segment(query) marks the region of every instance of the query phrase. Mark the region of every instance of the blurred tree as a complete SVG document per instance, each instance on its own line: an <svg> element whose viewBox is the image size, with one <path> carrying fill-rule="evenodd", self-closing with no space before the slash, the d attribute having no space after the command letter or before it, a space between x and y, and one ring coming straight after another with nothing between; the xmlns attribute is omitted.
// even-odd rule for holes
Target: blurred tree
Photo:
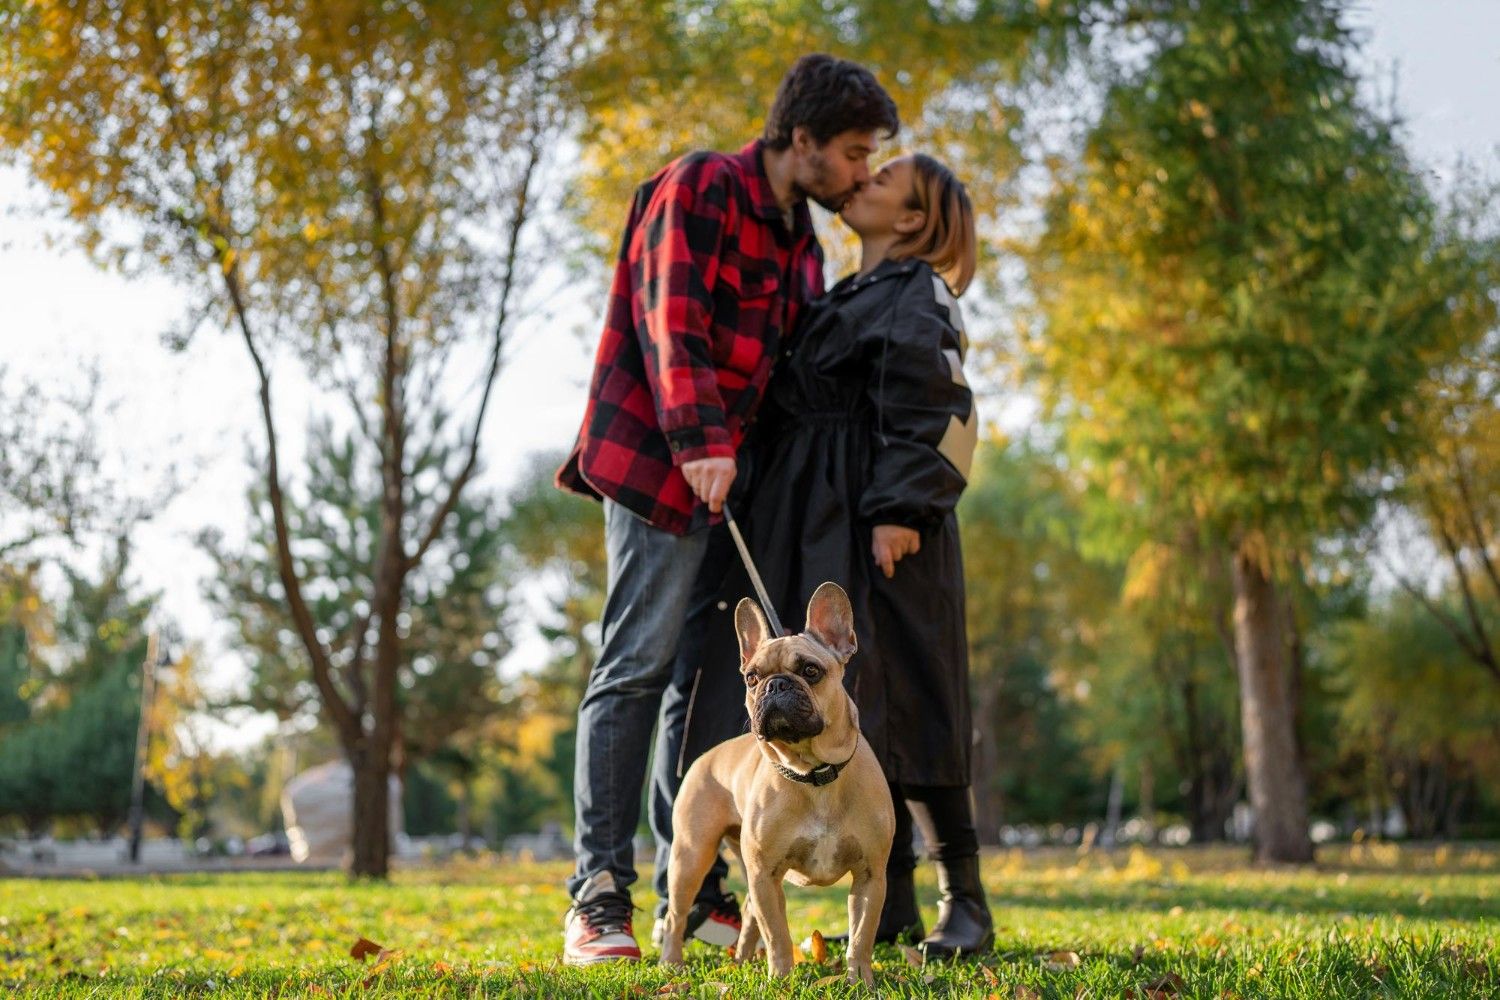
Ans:
<svg viewBox="0 0 1500 1000"><path fill-rule="evenodd" d="M184 344L202 320L223 318L243 342L257 381L264 427L263 478L280 592L321 703L355 772L355 873L382 877L388 869L388 777L402 733L399 674L420 666L404 647L402 621L416 602L412 576L427 566L477 468L477 445L506 340L535 302L538 257L551 255L537 230L536 200L569 115L567 73L581 51L590 4L536 0L496 6L435 1L418 5L234 3L92 0L81 4L23 3L0 8L0 150L53 190L97 257L130 269L159 267L197 293L200 305L179 338ZM317 620L299 565L308 543L290 522L271 396L276 361L297 358L318 385L338 391L377 448L370 453L380 485L375 551L361 600L372 636L353 645L354 662L339 662ZM422 420L442 393L460 391L444 374L455 359L475 384L472 417L461 430ZM434 450L420 431L442 433L456 464L423 470L429 481L414 489L416 457Z"/></svg>
<svg viewBox="0 0 1500 1000"><path fill-rule="evenodd" d="M823 50L870 67L897 102L904 126L900 143L946 159L964 180L983 219L991 222L1000 207L1014 202L1015 172L1021 161L1018 95L1025 84L1060 66L1109 6L1063 0L988 0L978 3L919 0L854 0L832 7L821 0L792 0L770 4L754 0L698 0L682 3L599 4L597 30L607 41L577 73L577 91L587 115L580 134L583 168L569 204L601 255L613 250L632 190L671 159L693 149L734 150L759 135L777 85L797 56ZM857 262L844 232L825 232L825 246L838 269L849 270Z"/></svg>
<svg viewBox="0 0 1500 1000"><path fill-rule="evenodd" d="M1226 824L1245 787L1234 726L1237 704L1233 672L1234 652L1228 613L1230 602L1227 567L1219 553L1200 549L1191 530L1180 534L1175 544L1144 542L1134 546L1124 570L1118 610L1106 622L1100 648L1084 677L1090 682L1080 724L1090 746L1129 773L1158 775L1165 805L1180 800L1195 842L1223 840Z"/></svg>
<svg viewBox="0 0 1500 1000"><path fill-rule="evenodd" d="M237 769L231 756L216 748L207 725L213 707L201 687L202 649L194 645L176 652L166 665L157 667L154 696L150 709L148 740L143 770L146 779L178 817L177 835L190 843L211 833L211 810L216 801L230 788L247 783L250 777Z"/></svg>
<svg viewBox="0 0 1500 1000"><path fill-rule="evenodd" d="M1500 685L1500 330L1493 329L1450 363L1437 369L1427 385L1419 412L1424 433L1402 466L1400 498L1405 502L1379 527L1396 550L1385 566L1407 593L1447 631L1467 659ZM1500 230L1495 190L1468 183L1457 191L1449 223L1460 230L1455 238L1488 245L1492 266L1489 287L1500 289ZM1469 325L1495 321L1493 302L1476 315L1455 315L1455 322ZM1414 513L1420 530L1416 545L1399 523ZM1444 590L1457 600L1444 601Z"/></svg>
<svg viewBox="0 0 1500 1000"><path fill-rule="evenodd" d="M17 816L29 832L37 834L58 817L85 817L101 835L116 830L128 809L140 703L140 666L145 654L147 619L157 597L139 594L129 575L129 542L119 538L95 574L66 569L69 596L55 612L56 641L45 650L54 667L45 677L33 677L29 719L8 729L0 741L0 815Z"/></svg>
<svg viewBox="0 0 1500 1000"><path fill-rule="evenodd" d="M130 579L130 542L126 536L117 537L95 575L63 566L69 596L57 616L56 639L60 661L55 670L55 692L63 701L120 670L139 670L147 651L148 618L160 595L140 592L136 583Z"/></svg>
<svg viewBox="0 0 1500 1000"><path fill-rule="evenodd" d="M1136 507L1158 541L1195 524L1204 547L1221 547L1229 561L1246 771L1255 818L1258 858L1302 862L1310 858L1306 785L1295 736L1285 582L1321 534L1364 519L1381 484L1380 470L1413 434L1417 390L1427 370L1474 337L1489 304L1473 244L1448 238L1429 194L1395 138L1393 124L1363 103L1351 61L1358 48L1341 22L1341 3L1277 0L1250 8L1236 0L1158 1L1142 8L1169 15L1140 22L1132 57L1111 64L1103 106L1076 164L1059 164L1042 235L1025 250L1038 308L1027 341L1050 411L1062 421L1073 461L1120 504Z"/></svg>
<svg viewBox="0 0 1500 1000"><path fill-rule="evenodd" d="M502 708L497 664L508 653L505 528L498 499L473 487L458 498L432 545L432 557L407 575L405 600L397 623L405 657L396 677L398 760L423 760L448 751ZM333 680L339 693L362 718L374 709L367 668L370 647L378 641L368 584L378 571L383 512L380 483L371 454L379 445L355 431L340 434L325 420L310 428L306 486L283 497L285 521L299 540L297 574L311 599L308 611L336 670ZM236 629L235 642L250 661L250 680L242 703L303 727L319 712L319 690L304 646L287 611L271 522L274 515L262 484L252 483L249 495L249 543L242 551L230 547L219 532L209 531L199 538L215 566L205 594ZM433 445L410 458L404 507L418 510L434 502L433 491L445 489L440 471L454 466L453 450L438 429L427 436Z"/></svg>
<svg viewBox="0 0 1500 1000"><path fill-rule="evenodd" d="M509 494L504 526L505 545L515 561L514 593L526 592L528 608L547 650L546 659L510 688L514 711L495 719L487 730L488 741L483 748L480 807L489 817L491 834L496 837L533 830L544 821L571 822L576 710L595 658L598 640L597 627L604 599L606 565L601 510L597 504L557 490L551 481L562 455L545 453L536 455Z"/></svg>
<svg viewBox="0 0 1500 1000"><path fill-rule="evenodd" d="M77 392L54 399L32 380L12 380L5 366L0 363L0 560L18 564L43 540L57 537L74 543L95 527L106 528L112 514L120 513L113 502L119 491L103 471L102 458L96 441L98 372L90 369L85 383Z"/></svg>
<svg viewBox="0 0 1500 1000"><path fill-rule="evenodd" d="M1462 815L1473 809L1479 789L1500 787L1500 691L1483 673L1461 666L1468 653L1419 600L1403 593L1377 608L1370 618L1345 624L1331 631L1326 642L1339 693L1338 728L1342 753L1367 762L1369 812L1379 821L1388 805L1399 804L1411 837L1457 836ZM1449 607L1463 600L1456 592L1443 601Z"/></svg>
<svg viewBox="0 0 1500 1000"><path fill-rule="evenodd" d="M962 500L959 513L963 544L974 724L978 735L974 786L976 821L985 843L994 842L1003 823L1087 819L1091 776L1073 724L1067 692L1058 690L1067 674L1066 661L1085 655L1113 604L1114 574L1082 557L1078 543L1079 516L1076 489L1054 457L1023 441L995 440L985 443L978 453L973 480Z"/></svg>

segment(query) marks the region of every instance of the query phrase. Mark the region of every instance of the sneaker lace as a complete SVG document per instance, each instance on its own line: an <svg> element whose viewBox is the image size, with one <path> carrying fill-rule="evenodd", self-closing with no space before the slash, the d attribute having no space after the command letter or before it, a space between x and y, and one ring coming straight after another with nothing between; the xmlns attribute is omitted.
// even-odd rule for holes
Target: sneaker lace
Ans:
<svg viewBox="0 0 1500 1000"><path fill-rule="evenodd" d="M602 932L624 930L629 926L634 908L629 895L624 893L600 893L587 900L575 903L574 908L575 912L589 927Z"/></svg>

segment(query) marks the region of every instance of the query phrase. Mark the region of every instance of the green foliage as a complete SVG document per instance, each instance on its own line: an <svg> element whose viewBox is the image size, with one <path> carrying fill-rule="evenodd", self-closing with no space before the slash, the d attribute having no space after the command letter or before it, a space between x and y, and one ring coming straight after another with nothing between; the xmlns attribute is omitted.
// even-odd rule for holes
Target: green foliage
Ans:
<svg viewBox="0 0 1500 1000"><path fill-rule="evenodd" d="M140 703L137 675L128 665L113 669L74 692L67 706L39 715L0 740L0 816L16 816L29 831L38 832L53 818L86 816L100 833L112 833L124 819L128 809Z"/></svg>
<svg viewBox="0 0 1500 1000"><path fill-rule="evenodd" d="M1415 393L1432 363L1477 334L1486 307L1471 244L1448 240L1435 207L1387 121L1363 103L1349 62L1355 49L1333 4L1282 0L1256 8L1215 0L1177 11L1154 53L1114 80L1076 167L1063 166L1047 207L1046 228L1027 254L1039 309L1029 350L1049 405L1067 429L1069 451L1116 502L1137 507L1153 526L1197 523L1208 538L1266 536L1274 553L1300 552L1314 536L1366 517L1383 467L1413 434Z"/></svg>
<svg viewBox="0 0 1500 1000"><path fill-rule="evenodd" d="M503 515L497 498L474 488L465 492L446 521L431 558L411 572L402 623L406 659L398 680L406 752L417 759L433 754L499 711L502 694L496 666L511 648L506 622L508 571ZM361 705L370 684L367 661L373 640L367 592L377 565L381 491L368 453L376 447L358 433L338 433L326 422L311 428L306 491L287 496L288 519L299 545L298 571L308 592L315 624L343 667L338 681ZM248 495L250 546L235 552L214 532L199 539L217 567L207 586L207 597L236 628L236 642L250 660L251 674L245 704L302 722L317 711L318 701L304 647L292 630L275 558L271 511L258 482ZM414 457L406 501L409 510L424 511L441 502L445 486L436 472L453 462L452 449L435 447Z"/></svg>
<svg viewBox="0 0 1500 1000"><path fill-rule="evenodd" d="M432 773L428 766L420 763L406 769L403 777L402 806L405 832L411 836L422 836L452 832L455 828L456 803L449 793L443 778Z"/></svg>
<svg viewBox="0 0 1500 1000"><path fill-rule="evenodd" d="M1085 560L1078 552L1076 493L1067 475L1048 454L1026 442L985 442L978 452L973 480L958 509L965 554L965 579L975 727L980 735L975 793L983 836L993 838L1001 822L1080 820L1089 817L1089 774L1071 713L1065 709L1069 694L1058 690L1065 663L1091 644L1091 630L1112 596L1112 575Z"/></svg>
<svg viewBox="0 0 1500 1000"><path fill-rule="evenodd" d="M153 593L140 593L129 577L130 542L123 536L118 539L100 569L97 578L70 567L63 567L70 595L56 622L56 641L67 653L67 660L59 669L57 679L63 691L86 688L122 671L139 670L147 653L147 618L159 597Z"/></svg>
<svg viewBox="0 0 1500 1000"><path fill-rule="evenodd" d="M1427 609L1410 596L1398 596L1374 609L1370 618L1347 622L1329 632L1324 643L1338 694L1337 720L1345 754L1366 769L1367 785L1359 791L1400 802L1417 835L1455 834L1459 813L1477 804L1471 801L1477 792L1491 809L1500 805L1492 791L1500 785L1500 687L1464 662L1467 654Z"/></svg>
<svg viewBox="0 0 1500 1000"><path fill-rule="evenodd" d="M68 598L53 614L57 625L48 653L56 666L44 676L25 658L39 653L20 644L20 667L31 667L21 690L28 691L29 717L0 732L0 816L15 817L33 833L57 818L87 819L99 832L112 832L124 819L128 806L140 706L140 671L146 645L147 618L156 596L139 592L129 578L129 547L121 538L94 575L67 567Z"/></svg>
<svg viewBox="0 0 1500 1000"><path fill-rule="evenodd" d="M28 640L24 629L16 625L0 625L0 734L14 724L25 722L31 711L29 694L31 676L33 671Z"/></svg>
<svg viewBox="0 0 1500 1000"><path fill-rule="evenodd" d="M586 118L580 135L584 166L570 203L601 254L613 250L631 190L672 158L693 149L733 150L759 136L778 83L799 55L823 50L871 68L896 101L904 128L899 144L944 158L960 174L985 219L1014 200L1013 175L1020 162L1021 117L1015 101L1019 85L1040 75L1079 37L1078 3L1007 0L971 4L900 0L858 0L833 7L815 0L764 3L754 0L705 3L625 3L600 5L596 27L604 41L593 58L579 66L577 90Z"/></svg>

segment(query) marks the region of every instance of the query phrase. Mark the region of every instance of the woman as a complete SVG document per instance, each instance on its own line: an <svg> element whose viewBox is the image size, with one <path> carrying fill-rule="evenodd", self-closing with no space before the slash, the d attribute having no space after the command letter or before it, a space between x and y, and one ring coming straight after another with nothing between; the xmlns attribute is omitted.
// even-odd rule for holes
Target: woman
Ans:
<svg viewBox="0 0 1500 1000"><path fill-rule="evenodd" d="M860 712L861 727L881 761L900 809L878 940L923 936L912 878L911 819L914 812L937 864L941 894L938 925L920 944L934 959L993 947L993 929L978 871L978 850L969 798L971 732L962 563L954 508L966 482L978 425L960 363L967 345L957 301L975 270L974 219L965 189L947 168L927 155L893 159L841 210L844 221L862 240L862 266L815 303L785 348L747 455L752 499L736 512L771 597L791 632L817 585L833 579L850 594L860 646L845 675ZM744 731L743 696L728 609L751 590L738 569L688 626L685 634L703 636L703 647L682 651L703 665L694 688L681 767L709 746Z"/></svg>

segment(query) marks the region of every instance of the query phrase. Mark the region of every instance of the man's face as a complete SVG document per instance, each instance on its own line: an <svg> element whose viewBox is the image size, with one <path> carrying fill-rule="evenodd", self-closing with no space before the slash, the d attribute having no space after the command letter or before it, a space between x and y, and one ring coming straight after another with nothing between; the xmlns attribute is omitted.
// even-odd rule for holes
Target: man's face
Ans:
<svg viewBox="0 0 1500 1000"><path fill-rule="evenodd" d="M849 130L836 135L820 147L807 130L800 127L793 131L794 170L793 181L799 192L831 212L838 212L858 190L869 181L868 159L879 145L875 130Z"/></svg>

